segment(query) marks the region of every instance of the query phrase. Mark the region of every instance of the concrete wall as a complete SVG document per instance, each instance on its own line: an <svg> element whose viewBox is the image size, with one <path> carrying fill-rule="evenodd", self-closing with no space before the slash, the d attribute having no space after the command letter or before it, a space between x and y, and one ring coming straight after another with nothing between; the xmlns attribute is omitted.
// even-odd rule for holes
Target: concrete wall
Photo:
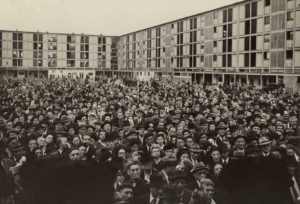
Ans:
<svg viewBox="0 0 300 204"><path fill-rule="evenodd" d="M283 82L285 85L285 86L289 92L296 93L300 93L300 83L297 83L297 76L284 76L283 78Z"/></svg>

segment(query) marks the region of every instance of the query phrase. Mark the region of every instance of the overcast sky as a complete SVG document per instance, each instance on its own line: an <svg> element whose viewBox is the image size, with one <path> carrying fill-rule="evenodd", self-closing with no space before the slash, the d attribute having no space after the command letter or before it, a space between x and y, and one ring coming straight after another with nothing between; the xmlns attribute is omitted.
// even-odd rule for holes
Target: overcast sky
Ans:
<svg viewBox="0 0 300 204"><path fill-rule="evenodd" d="M40 31L41 32L76 33L115 35L120 35L163 23L213 9L236 2L238 0L0 0L0 30Z"/></svg>

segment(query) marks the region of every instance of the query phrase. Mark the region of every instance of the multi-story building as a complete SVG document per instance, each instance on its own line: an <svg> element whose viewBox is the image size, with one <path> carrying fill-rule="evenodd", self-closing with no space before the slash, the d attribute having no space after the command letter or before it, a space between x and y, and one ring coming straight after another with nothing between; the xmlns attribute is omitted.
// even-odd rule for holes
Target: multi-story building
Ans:
<svg viewBox="0 0 300 204"><path fill-rule="evenodd" d="M153 77L169 78L175 80L186 80L201 83L221 83L228 84L237 82L252 84L258 86L264 86L270 83L284 83L288 89L294 92L300 92L300 0L246 0L219 8L123 35L118 37L98 35L50 33L10 31L0 31L0 73L18 77L58 77L63 75L84 78L88 75L93 79L97 76L105 75L110 76L127 76L136 78L140 80L148 80Z"/></svg>
<svg viewBox="0 0 300 204"><path fill-rule="evenodd" d="M247 83L259 86L263 86L269 83L284 83L289 90L300 92L300 0L246 0L220 8L141 30L120 36L118 47L118 71L120 75L125 73L132 72L134 77L143 80L147 80L151 77L159 76L176 79L210 83L223 83L227 84L236 82Z"/></svg>
<svg viewBox="0 0 300 204"><path fill-rule="evenodd" d="M118 37L98 35L74 34L48 33L15 31L8 31L0 30L0 72L3 76L5 74L14 77L60 77L65 76L84 79L88 76L89 78L94 80L96 76L106 75L110 76L113 70L117 70L117 49L116 51Z"/></svg>

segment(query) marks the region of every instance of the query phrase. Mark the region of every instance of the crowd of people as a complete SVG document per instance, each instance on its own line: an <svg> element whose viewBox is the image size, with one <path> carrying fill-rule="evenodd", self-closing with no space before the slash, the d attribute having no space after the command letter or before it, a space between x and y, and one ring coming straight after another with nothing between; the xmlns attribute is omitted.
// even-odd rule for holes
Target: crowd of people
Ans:
<svg viewBox="0 0 300 204"><path fill-rule="evenodd" d="M299 117L300 98L298 94L288 93L284 87L267 91L247 85L236 84L228 85L203 85L186 82L177 82L152 80L148 83L126 79L101 79L94 83L84 82L79 84L77 80L64 78L39 81L2 79L0 85L0 203L34 203L37 189L48 191L55 190L54 179L57 183L70 175L74 176L74 181L68 186L69 192L79 195L79 189L94 192L88 185L96 185L91 175L97 175L97 182L101 183L107 176L104 172L97 173L92 169L97 169L97 165L109 165L114 176L112 184L108 182L106 187L113 189L112 203L143 204L216 204L286 204L299 202L299 140L300 136ZM58 165L69 164L68 171L54 174L53 165L56 161ZM35 177L36 186L27 194L28 182ZM90 171L85 171L84 176L77 170L88 164ZM66 191L64 185L58 185L56 192ZM86 195L81 203L91 203ZM56 200L52 203L72 203L71 200L60 202ZM45 177L53 178L53 174L57 178L45 181ZM53 189L42 188L49 184ZM108 196L99 194L99 198Z"/></svg>

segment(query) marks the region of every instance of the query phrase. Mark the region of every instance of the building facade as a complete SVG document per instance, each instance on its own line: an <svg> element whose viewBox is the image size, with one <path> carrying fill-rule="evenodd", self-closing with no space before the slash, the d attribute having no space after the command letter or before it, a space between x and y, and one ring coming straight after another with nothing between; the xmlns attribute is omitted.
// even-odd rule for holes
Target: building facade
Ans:
<svg viewBox="0 0 300 204"><path fill-rule="evenodd" d="M148 28L120 36L113 36L74 34L48 33L12 31L0 31L0 74L16 77L59 77L63 76L76 77L84 79L88 76L94 80L99 76L124 76L133 77L140 80L148 80L154 77L158 77L164 79L183 80L201 83L221 83L228 84L237 82L251 84L261 87L271 83L284 83L289 90L295 92L300 92L300 0L246 0L240 2Z"/></svg>
<svg viewBox="0 0 300 204"><path fill-rule="evenodd" d="M94 81L97 76L105 75L110 76L112 70L117 70L117 37L98 35L72 34L48 33L13 31L0 31L0 69L1 75L8 75L11 77L40 77L44 78L59 77L63 76L68 77L85 79L87 76Z"/></svg>
<svg viewBox="0 0 300 204"><path fill-rule="evenodd" d="M289 90L295 92L300 92L300 0L247 0L213 10L138 31L120 36L118 47L118 70L121 74L131 71L136 79L145 80L157 76L165 78L193 81L200 83L223 83L227 84L238 82L251 84L262 87L270 83L284 83Z"/></svg>

